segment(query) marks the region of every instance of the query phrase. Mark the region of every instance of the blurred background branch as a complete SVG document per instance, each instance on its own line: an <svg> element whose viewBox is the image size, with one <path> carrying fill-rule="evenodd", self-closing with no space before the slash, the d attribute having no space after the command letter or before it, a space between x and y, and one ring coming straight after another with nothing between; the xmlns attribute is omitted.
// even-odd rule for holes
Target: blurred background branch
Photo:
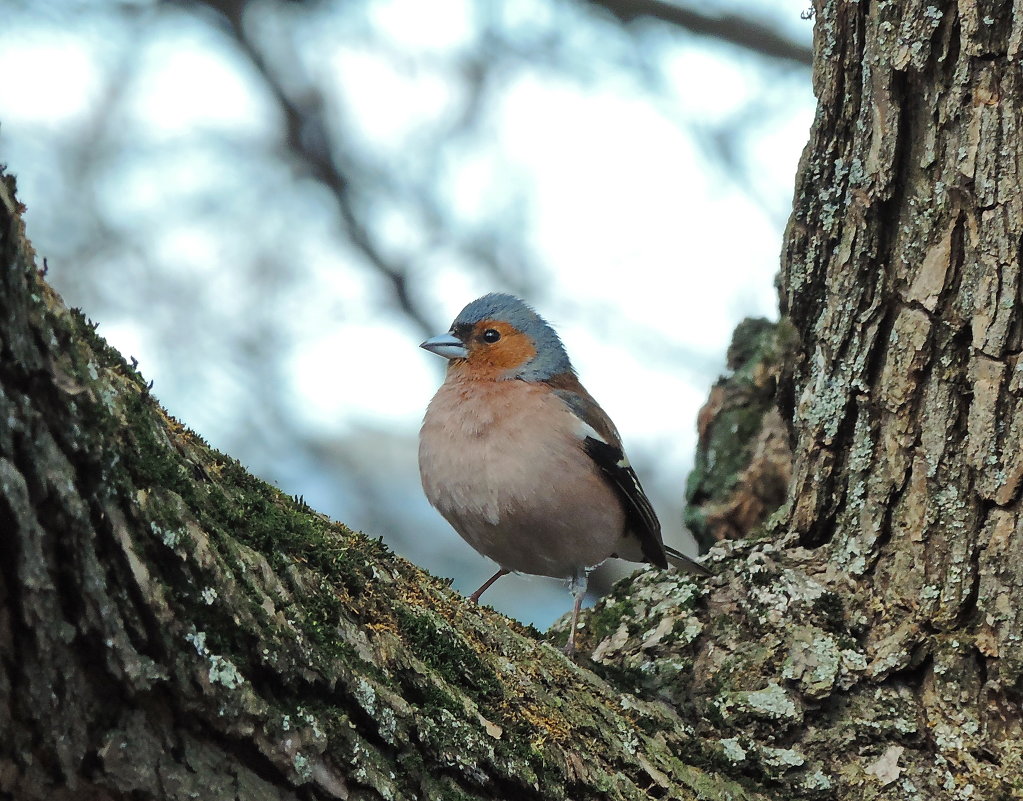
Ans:
<svg viewBox="0 0 1023 801"><path fill-rule="evenodd" d="M792 63L810 68L812 55L810 47L804 41L797 41L775 30L770 19L750 20L744 15L727 13L716 15L707 15L704 8L689 7L657 0L589 0L593 5L607 10L622 22L627 24L639 19L651 19L670 24L699 35L749 50L757 55Z"/></svg>
<svg viewBox="0 0 1023 801"><path fill-rule="evenodd" d="M808 70L811 30L801 2L720 2L713 13L698 3L537 0L344 0L64 0L46 3L0 0L0 158L18 177L31 237L69 304L83 307L108 339L139 364L168 408L218 447L329 515L384 537L401 553L465 588L490 571L425 504L418 485L415 454L418 423L442 367L415 347L425 336L443 332L463 303L491 289L521 293L557 324L585 383L614 417L672 541L686 547L681 522L683 482L692 463L697 411L720 371L732 329L745 315L775 316L773 277L796 164L813 112ZM544 626L564 607L563 589L533 579L527 590L510 580L487 597L504 611Z"/></svg>

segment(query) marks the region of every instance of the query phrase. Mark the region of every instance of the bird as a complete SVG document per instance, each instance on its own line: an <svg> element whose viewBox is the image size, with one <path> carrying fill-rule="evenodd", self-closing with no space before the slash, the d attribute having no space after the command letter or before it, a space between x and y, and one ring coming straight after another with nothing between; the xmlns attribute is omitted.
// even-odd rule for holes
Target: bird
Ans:
<svg viewBox="0 0 1023 801"><path fill-rule="evenodd" d="M496 580L511 572L567 579L574 597L566 654L575 653L578 620L590 570L612 556L667 569L670 563L698 576L711 574L703 565L663 543L660 522L625 453L615 424L580 382L557 331L526 302L508 293L490 293L468 303L456 317L447 333L428 339L419 346L448 360L445 379L427 407L419 437L419 468L424 491L428 500L470 546L499 565L498 571L468 597L474 604Z"/></svg>

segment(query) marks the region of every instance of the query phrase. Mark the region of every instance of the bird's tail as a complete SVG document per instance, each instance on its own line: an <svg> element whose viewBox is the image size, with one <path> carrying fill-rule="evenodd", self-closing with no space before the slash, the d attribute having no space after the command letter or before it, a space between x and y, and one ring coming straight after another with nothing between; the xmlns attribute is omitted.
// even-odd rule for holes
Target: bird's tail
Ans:
<svg viewBox="0 0 1023 801"><path fill-rule="evenodd" d="M706 567L699 562L669 546L665 545L664 547L669 563L673 566L683 570L693 575L704 576L709 576L713 573Z"/></svg>

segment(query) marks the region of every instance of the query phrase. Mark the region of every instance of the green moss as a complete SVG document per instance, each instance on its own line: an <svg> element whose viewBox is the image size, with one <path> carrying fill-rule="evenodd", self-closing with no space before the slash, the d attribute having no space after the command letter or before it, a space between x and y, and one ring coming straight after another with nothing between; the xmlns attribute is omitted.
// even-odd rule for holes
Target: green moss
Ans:
<svg viewBox="0 0 1023 801"><path fill-rule="evenodd" d="M777 581L778 577L778 572L774 570L760 569L753 572L748 573L747 578L750 584L754 586L766 587L774 585Z"/></svg>
<svg viewBox="0 0 1023 801"><path fill-rule="evenodd" d="M704 476L706 472L706 465L702 465L693 469L687 477L684 494L686 505L683 510L683 524L695 537L698 533L697 541L703 550L713 546L713 537L707 526L707 517L702 507L696 504L706 499L701 498L701 489Z"/></svg>
<svg viewBox="0 0 1023 801"><path fill-rule="evenodd" d="M774 361L777 357L777 335L778 325L764 318L745 318L735 327L726 357L728 368L742 376L763 363Z"/></svg>
<svg viewBox="0 0 1023 801"><path fill-rule="evenodd" d="M469 794L458 787L450 777L441 777L437 780L428 782L430 789L428 797L440 801L475 801L479 798L478 794Z"/></svg>
<svg viewBox="0 0 1023 801"><path fill-rule="evenodd" d="M125 396L124 411L127 427L127 442L123 452L126 469L129 473L131 484L137 488L146 489L157 487L175 492L183 497L187 502L194 500L193 480L186 474L179 455L169 448L163 431L153 414L154 400L142 393L129 393Z"/></svg>
<svg viewBox="0 0 1023 801"><path fill-rule="evenodd" d="M550 631L541 637L544 639L554 647L558 648L563 650L567 644L569 633L568 628L558 630L556 631Z"/></svg>
<svg viewBox="0 0 1023 801"><path fill-rule="evenodd" d="M148 388L145 380L133 364L129 365L120 352L108 344L98 332L98 324L88 319L79 308L68 309L67 319L69 339L71 343L83 343L91 350L91 354L101 367L112 370L131 380L143 389Z"/></svg>
<svg viewBox="0 0 1023 801"><path fill-rule="evenodd" d="M646 700L651 700L657 696L657 688L651 685L651 677L647 675L638 667L631 667L621 663L611 662L590 662L585 666L609 684L624 692Z"/></svg>
<svg viewBox="0 0 1023 801"><path fill-rule="evenodd" d="M493 699L501 696L503 692L501 683L495 674L491 672L480 658L462 639L460 634L447 626L441 627L425 614L418 614L400 606L395 611L398 624L405 639L416 656L440 675L451 685L471 692L473 696Z"/></svg>
<svg viewBox="0 0 1023 801"><path fill-rule="evenodd" d="M218 498L212 510L218 519L214 522L230 531L233 536L266 557L275 570L286 567L292 559L306 556L307 552L318 553L318 546L322 546L329 524L290 506L278 492L265 483L251 476L234 460L225 460L222 464L221 481L233 491L231 496Z"/></svg>
<svg viewBox="0 0 1023 801"><path fill-rule="evenodd" d="M587 637L594 642L598 643L615 632L623 621L628 621L634 618L636 611L634 601L627 596L618 600L606 600L597 606L588 617L586 623ZM564 636L567 641L567 631Z"/></svg>
<svg viewBox="0 0 1023 801"><path fill-rule="evenodd" d="M451 694L428 678L418 674L414 674L406 671L397 674L403 697L423 714L429 717L438 717L439 710L446 710L454 714L461 714L464 710L461 704Z"/></svg>
<svg viewBox="0 0 1023 801"><path fill-rule="evenodd" d="M524 786L538 786L542 788L558 788L559 797L563 797L564 772L548 755L539 744L538 731L521 719L507 720L508 725L504 737L495 744L495 764L511 766L516 772L514 778ZM523 792L516 797L528 798L534 797ZM528 770L532 770L533 776L529 775Z"/></svg>
<svg viewBox="0 0 1023 801"><path fill-rule="evenodd" d="M353 659L357 659L354 648L342 636L338 627L338 622L346 613L345 607L332 589L327 586L321 586L320 591L307 596L303 603L303 630L309 640L317 646L323 654L350 663Z"/></svg>
<svg viewBox="0 0 1023 801"><path fill-rule="evenodd" d="M372 580L372 571L368 557L385 555L386 549L381 543L371 541L300 507L273 487L247 473L239 463L226 457L218 457L220 487L213 485L197 505L201 525L209 531L232 537L264 556L276 573L298 562L310 567L353 596L360 596ZM340 612L341 602L325 597L318 603L334 607L331 612Z"/></svg>
<svg viewBox="0 0 1023 801"><path fill-rule="evenodd" d="M846 621L843 601L840 596L833 592L827 591L822 593L813 601L812 610L818 618L823 629L835 634L842 634L846 632Z"/></svg>

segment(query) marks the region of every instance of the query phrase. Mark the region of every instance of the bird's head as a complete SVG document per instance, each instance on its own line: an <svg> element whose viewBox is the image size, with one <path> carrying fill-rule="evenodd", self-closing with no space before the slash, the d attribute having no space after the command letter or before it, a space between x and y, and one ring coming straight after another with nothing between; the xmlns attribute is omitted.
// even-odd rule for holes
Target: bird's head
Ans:
<svg viewBox="0 0 1023 801"><path fill-rule="evenodd" d="M525 302L510 294L492 293L471 302L458 314L447 333L427 340L421 344L423 348L451 360L451 369L465 370L469 376L476 378L511 379L515 378L528 381L545 381L556 375L573 371L565 349L553 328Z"/></svg>

